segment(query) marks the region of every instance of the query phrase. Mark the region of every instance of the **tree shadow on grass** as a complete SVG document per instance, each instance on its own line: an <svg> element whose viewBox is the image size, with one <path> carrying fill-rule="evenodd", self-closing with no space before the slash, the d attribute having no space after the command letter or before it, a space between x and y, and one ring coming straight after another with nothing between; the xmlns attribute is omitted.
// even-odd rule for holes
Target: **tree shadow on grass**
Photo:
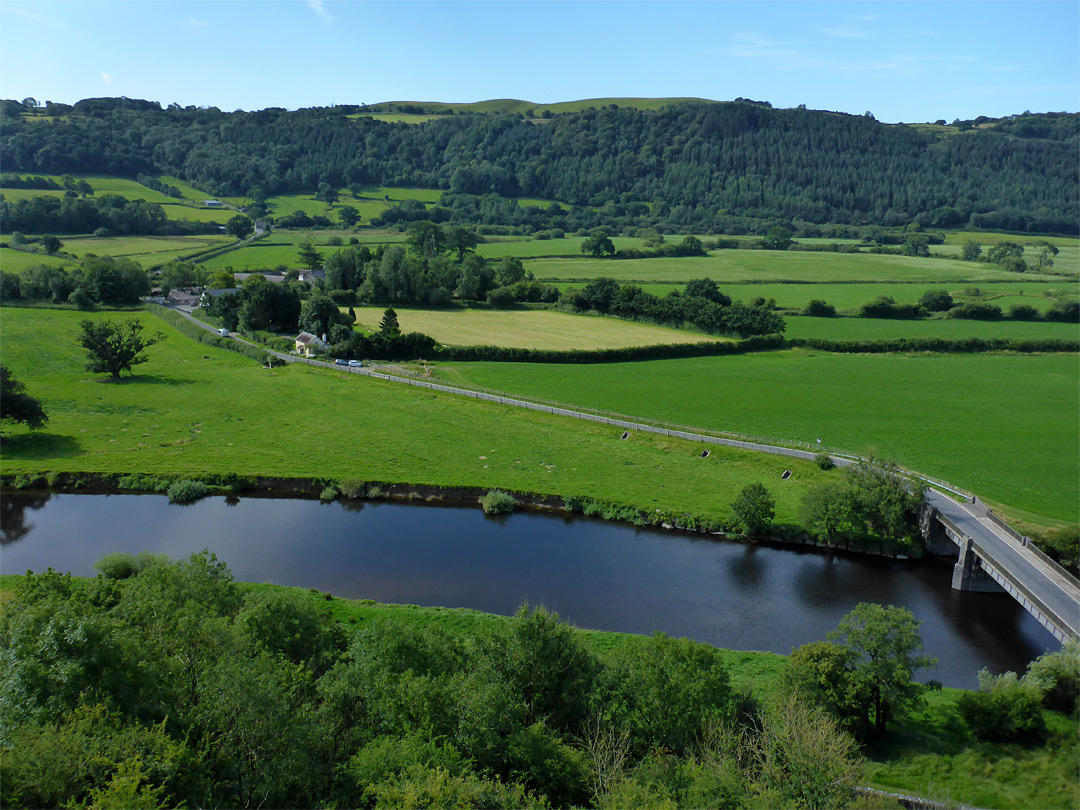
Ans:
<svg viewBox="0 0 1080 810"><path fill-rule="evenodd" d="M77 438L73 436L43 432L37 432L14 436L3 436L0 440L0 449L7 460L35 460L64 457L73 457L82 455L86 452Z"/></svg>
<svg viewBox="0 0 1080 810"><path fill-rule="evenodd" d="M110 378L103 378L98 381L105 383L127 386L150 385L184 386L192 384L195 381L188 379L181 379L151 374L138 374L134 376L122 376L119 381L115 381Z"/></svg>

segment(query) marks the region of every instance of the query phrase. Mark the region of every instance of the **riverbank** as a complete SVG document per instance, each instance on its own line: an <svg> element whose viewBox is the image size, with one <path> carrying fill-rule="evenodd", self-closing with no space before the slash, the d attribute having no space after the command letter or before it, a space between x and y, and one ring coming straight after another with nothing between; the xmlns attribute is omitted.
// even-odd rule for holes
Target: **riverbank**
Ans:
<svg viewBox="0 0 1080 810"><path fill-rule="evenodd" d="M38 474L0 474L0 486L16 490L43 490L59 493L77 492L91 494L168 494L174 502L191 502L185 497L173 497L174 493L196 492L198 497L221 495L319 499L323 501L380 501L437 504L481 509L481 500L491 489L475 487L452 487L352 479L248 477L209 475L195 479L173 476L112 473L46 473ZM708 516L659 510L647 511L630 504L578 496L554 496L541 493L509 490L516 502L515 509L551 513L576 514L624 524L704 534L714 538L753 544L766 544L899 559L919 559L929 553L921 543L879 540L863 545L850 542L830 543L817 539L797 525L775 524L768 531L751 536L738 532Z"/></svg>

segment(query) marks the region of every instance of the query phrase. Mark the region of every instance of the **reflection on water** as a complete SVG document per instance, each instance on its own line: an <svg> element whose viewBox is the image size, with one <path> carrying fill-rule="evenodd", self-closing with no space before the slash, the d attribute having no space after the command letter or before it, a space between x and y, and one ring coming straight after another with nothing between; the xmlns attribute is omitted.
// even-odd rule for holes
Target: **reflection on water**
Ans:
<svg viewBox="0 0 1080 810"><path fill-rule="evenodd" d="M345 597L476 609L509 615L524 601L545 604L579 626L638 633L661 631L731 648L788 653L795 646L824 637L857 602L872 601L907 606L922 622L926 652L941 659L938 669L924 675L955 686L974 686L978 669L1017 669L1057 642L1007 595L953 592L949 564L823 554L807 550L742 545L701 536L632 527L565 516L516 513L494 522L477 509L357 502L349 504L270 498L213 497L184 508L169 505L165 496L35 495L20 492L3 495L3 545L0 562L4 574L53 568L93 576L93 563L105 553L149 551L177 558L208 547L229 565L237 579L311 587Z"/></svg>
<svg viewBox="0 0 1080 810"><path fill-rule="evenodd" d="M7 545L15 543L27 536L34 524L27 524L27 510L40 510L51 497L51 493L22 493L10 495L0 492L0 545Z"/></svg>

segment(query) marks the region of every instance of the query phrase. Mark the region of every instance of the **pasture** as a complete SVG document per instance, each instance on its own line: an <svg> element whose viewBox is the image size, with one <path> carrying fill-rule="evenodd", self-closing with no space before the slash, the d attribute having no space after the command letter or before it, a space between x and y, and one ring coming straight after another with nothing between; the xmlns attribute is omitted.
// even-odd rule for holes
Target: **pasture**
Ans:
<svg viewBox="0 0 1080 810"><path fill-rule="evenodd" d="M943 338L952 339L975 338L1049 339L1080 340L1080 328L1075 324L1008 321L983 321L952 319L896 320L849 317L828 318L793 316L786 318L786 337L817 338L832 340L883 340L899 338Z"/></svg>
<svg viewBox="0 0 1080 810"><path fill-rule="evenodd" d="M601 276L608 276L624 282L683 283L692 278L709 277L720 283L789 282L970 282L1039 280L1045 277L1007 272L994 265L979 264L947 259L931 259L875 254L806 253L801 252L736 249L717 251L705 257L667 258L630 260L578 258L533 259L525 265L541 281L584 281Z"/></svg>
<svg viewBox="0 0 1080 810"><path fill-rule="evenodd" d="M63 251L81 258L90 252L100 256L127 257L145 265L156 264L236 242L233 237L224 235L202 235L196 236L161 237L153 236L97 237L78 237L64 240Z"/></svg>
<svg viewBox="0 0 1080 810"><path fill-rule="evenodd" d="M490 345L504 347L557 350L621 348L635 346L694 343L725 340L715 336L604 317L594 317L543 310L517 310L513 311L458 309L422 310L396 309L402 332L423 332L445 345ZM383 307L354 308L358 325L373 331L377 330L384 311Z"/></svg>
<svg viewBox="0 0 1080 810"><path fill-rule="evenodd" d="M799 441L862 454L873 452L916 470L952 481L1003 507L1005 513L1039 525L1051 526L1080 519L1080 390L1076 355L841 355L796 350L745 355L580 366L519 363L455 363L439 367L439 376L505 392L708 429L737 432L761 437Z"/></svg>
<svg viewBox="0 0 1080 810"><path fill-rule="evenodd" d="M57 267L68 265L70 260L44 254L27 252L8 248L0 249L0 270L11 273L20 273L28 268L43 265Z"/></svg>
<svg viewBox="0 0 1080 810"><path fill-rule="evenodd" d="M5 308L0 323L6 366L44 406L51 420L45 429L32 434L18 426L5 431L3 450L5 474L49 471L166 474L194 478L211 474L292 477L510 489L552 495L574 494L719 519L731 517L730 503L746 484L765 481L777 499L777 520L794 521L802 492L825 475L814 464L719 447L703 460L697 444L646 434L621 442L621 432L609 427L380 381L338 371L302 365L266 369L246 357L189 340L148 311L141 316L150 333L162 329L167 339L147 350L148 362L120 384L106 383L84 370L85 353L74 343L83 312ZM298 431L296 413L319 412ZM786 482L780 476L786 468L795 472ZM34 339L48 333L48 342Z"/></svg>
<svg viewBox="0 0 1080 810"><path fill-rule="evenodd" d="M508 256L524 259L536 257L558 256L581 257L581 244L585 241L584 237L569 236L559 239L538 240L502 239L495 237L491 241L478 245L476 251L479 256L489 259L499 259ZM642 248L644 240L636 237L622 237L616 236L611 238L617 250L627 248Z"/></svg>

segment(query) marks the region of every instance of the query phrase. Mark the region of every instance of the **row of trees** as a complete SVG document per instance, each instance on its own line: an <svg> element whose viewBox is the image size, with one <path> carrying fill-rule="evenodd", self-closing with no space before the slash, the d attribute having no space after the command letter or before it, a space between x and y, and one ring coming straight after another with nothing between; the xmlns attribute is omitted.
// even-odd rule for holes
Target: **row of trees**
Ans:
<svg viewBox="0 0 1080 810"><path fill-rule="evenodd" d="M113 235L177 235L217 233L219 228L215 223L184 220L169 220L161 205L141 200L129 200L119 195L105 194L94 197L65 196L61 198L49 196L36 196L9 202L0 198L0 231L7 233L18 231L29 233L55 233Z"/></svg>
<svg viewBox="0 0 1080 810"><path fill-rule="evenodd" d="M151 292L151 282L148 274L139 264L129 259L98 256L89 254L72 271L62 267L41 265L28 268L20 274L0 271L0 297L7 299L45 300L54 303L72 302L81 308L92 308L95 304L114 305L138 304L140 299Z"/></svg>
<svg viewBox="0 0 1080 810"><path fill-rule="evenodd" d="M101 98L45 128L15 116L6 122L0 141L0 163L14 171L40 173L172 174L218 195L271 194L372 183L445 189L464 200L446 200L446 215L494 223L524 215L532 228L567 227L540 206L526 214L480 201L487 195L526 196L567 202L587 227L612 226L624 215L677 232L748 232L734 223L774 219L901 226L917 220L925 227L973 226L1026 232L1077 233L1080 209L1073 193L1080 176L1068 141L1006 136L993 130L976 130L957 137L880 124L869 117L805 110L779 110L752 103L685 103L648 111L607 108L557 116L543 127L505 115L445 116L418 126L400 127L364 117L350 119L331 110L233 112L171 108Z"/></svg>
<svg viewBox="0 0 1080 810"><path fill-rule="evenodd" d="M683 292L673 291L663 298L647 292L637 285L621 284L612 278L600 277L591 282L581 291L569 289L560 297L560 304L575 311L593 311L622 317L646 320L677 326L688 324L707 332L736 334L742 337L781 333L786 329L783 318L765 306L750 306L737 302L733 303L729 296L722 293L712 279L693 279L688 282Z"/></svg>
<svg viewBox="0 0 1080 810"><path fill-rule="evenodd" d="M544 807L712 806L839 807L849 802L860 770L854 744L821 712L789 699L767 709L733 687L717 649L658 634L599 654L585 646L581 635L541 608L525 608L494 629L459 636L437 628L374 620L354 629L331 620L311 595L284 589L240 589L216 557L205 551L174 564L153 555L113 555L102 560L95 580L79 581L52 572L24 577L0 618L0 692L4 806L219 806L254 807L373 806Z"/></svg>

